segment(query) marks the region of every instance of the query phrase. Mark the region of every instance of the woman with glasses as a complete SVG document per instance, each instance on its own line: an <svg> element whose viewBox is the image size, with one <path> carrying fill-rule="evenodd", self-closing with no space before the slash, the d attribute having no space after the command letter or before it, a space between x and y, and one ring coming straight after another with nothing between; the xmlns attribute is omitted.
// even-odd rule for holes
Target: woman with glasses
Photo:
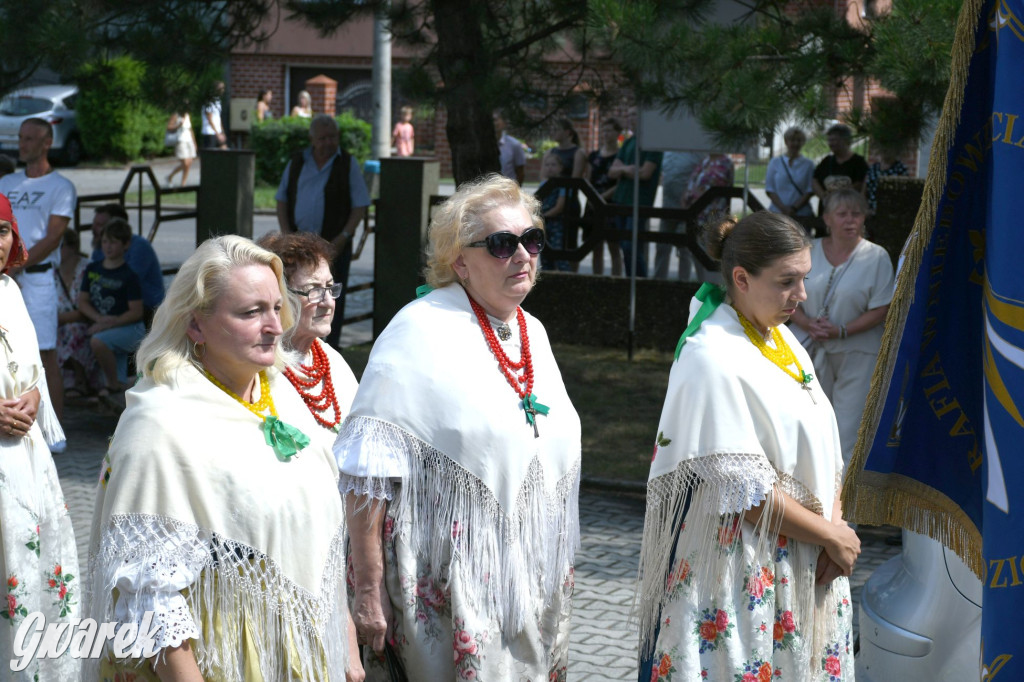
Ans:
<svg viewBox="0 0 1024 682"><path fill-rule="evenodd" d="M390 322L373 349L351 412L335 445L349 520L355 590L352 609L359 638L392 667L403 666L418 679L566 680L574 555L579 539L577 504L580 467L580 423L562 381L543 326L519 307L534 285L544 238L538 203L512 180L494 174L466 184L435 211L427 249L426 288ZM375 655L364 658L369 680L386 674Z"/></svg>
<svg viewBox="0 0 1024 682"><path fill-rule="evenodd" d="M286 368L284 374L303 400L332 443L349 408L358 386L355 376L341 355L320 339L329 334L335 310L335 301L343 292L343 284L333 282L330 265L334 257L334 250L330 243L313 233L299 232L285 234L277 232L264 236L258 244L282 258L288 291L298 297L299 313L296 325L285 336L285 344L302 357L298 366Z"/></svg>

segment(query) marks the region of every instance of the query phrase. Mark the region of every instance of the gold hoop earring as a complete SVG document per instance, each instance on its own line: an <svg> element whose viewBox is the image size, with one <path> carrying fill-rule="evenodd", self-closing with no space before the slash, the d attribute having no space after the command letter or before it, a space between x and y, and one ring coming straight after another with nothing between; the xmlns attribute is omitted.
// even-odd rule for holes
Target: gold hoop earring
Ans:
<svg viewBox="0 0 1024 682"><path fill-rule="evenodd" d="M205 343L198 343L192 340L192 354L195 359L200 360L205 353ZM202 352L200 352L200 348L203 348Z"/></svg>

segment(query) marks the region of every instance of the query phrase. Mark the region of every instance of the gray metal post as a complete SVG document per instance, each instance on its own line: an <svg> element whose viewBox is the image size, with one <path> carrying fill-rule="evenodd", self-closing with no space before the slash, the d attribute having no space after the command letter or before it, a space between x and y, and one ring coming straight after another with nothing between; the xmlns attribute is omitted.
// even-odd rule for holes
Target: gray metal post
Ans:
<svg viewBox="0 0 1024 682"><path fill-rule="evenodd" d="M391 145L391 37L389 24L385 9L379 9L375 15L374 22L372 76L373 108L371 154L373 158L380 159L389 157Z"/></svg>

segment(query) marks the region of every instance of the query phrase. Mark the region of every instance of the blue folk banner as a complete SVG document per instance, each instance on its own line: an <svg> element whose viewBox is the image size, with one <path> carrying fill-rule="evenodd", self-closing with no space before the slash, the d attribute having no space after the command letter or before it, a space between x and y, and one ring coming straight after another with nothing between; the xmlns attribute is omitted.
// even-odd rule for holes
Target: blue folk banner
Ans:
<svg viewBox="0 0 1024 682"><path fill-rule="evenodd" d="M936 135L921 210L902 254L896 289L849 478L844 488L844 507L854 522L895 524L934 537L953 549L983 579L982 640L982 676L987 680L1024 680L1024 640L1017 625L1024 610L1024 201L1021 195L1024 178L1024 0L969 0L963 5L954 45L950 87Z"/></svg>

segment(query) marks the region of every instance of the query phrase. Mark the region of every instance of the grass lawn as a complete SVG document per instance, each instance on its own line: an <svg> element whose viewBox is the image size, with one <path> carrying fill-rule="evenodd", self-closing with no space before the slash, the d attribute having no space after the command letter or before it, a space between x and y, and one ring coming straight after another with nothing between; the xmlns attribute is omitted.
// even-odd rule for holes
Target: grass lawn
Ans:
<svg viewBox="0 0 1024 682"><path fill-rule="evenodd" d="M265 186L256 186L254 190L254 209L259 209L276 210L276 201L274 197L278 188L267 185ZM161 201L165 205L180 206L185 205L190 206L195 204L196 198L195 193L188 192L179 194L164 194ZM143 202L151 205L155 200L155 191L147 188L143 193ZM128 193L127 198L129 202L135 201L137 195L133 190Z"/></svg>
<svg viewBox="0 0 1024 682"><path fill-rule="evenodd" d="M625 350L583 346L555 345L553 349L569 394L580 416L582 427L583 473L588 476L619 481L646 482L658 423L672 359L671 353L642 350L636 352L632 363L627 360ZM369 354L370 344L346 348L343 354L357 376L361 376Z"/></svg>

